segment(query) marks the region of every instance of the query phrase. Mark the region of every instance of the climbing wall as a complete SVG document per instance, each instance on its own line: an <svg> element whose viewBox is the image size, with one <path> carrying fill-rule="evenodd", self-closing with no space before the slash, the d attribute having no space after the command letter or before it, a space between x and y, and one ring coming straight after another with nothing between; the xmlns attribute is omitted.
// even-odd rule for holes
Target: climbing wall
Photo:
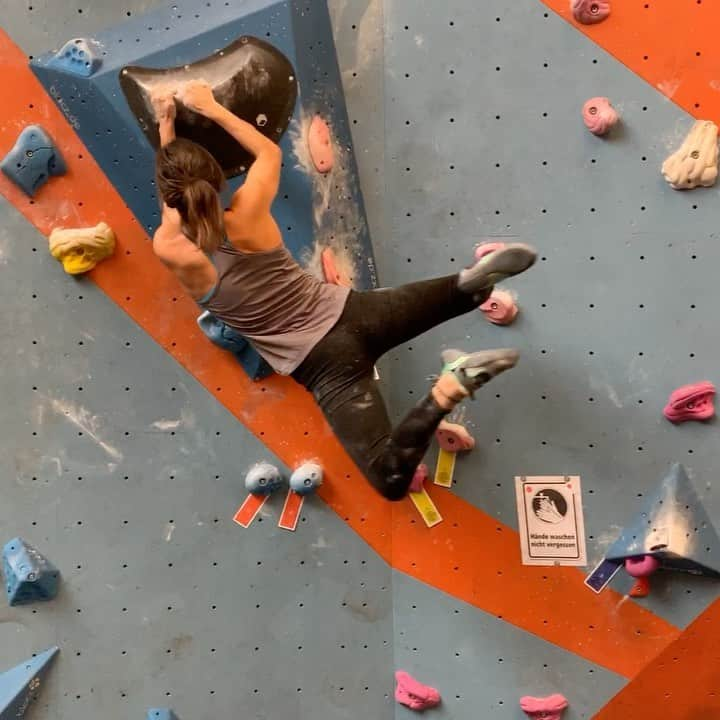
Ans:
<svg viewBox="0 0 720 720"><path fill-rule="evenodd" d="M512 238L536 244L541 257L535 270L509 283L522 312L512 328L491 327L479 313L455 321L391 353L380 368L392 413L397 418L423 393L442 347L519 347L522 363L468 404L466 421L478 448L458 460L453 490L430 489L444 522L428 531L408 500L390 507L369 491L302 391L277 377L255 385L195 328L193 303L185 303L150 253L142 229L57 109L8 42L0 43L8 68L3 95L3 153L26 122L45 122L71 165L69 176L52 180L33 202L9 190L0 202L0 295L3 301L1 455L6 472L0 505L0 527L39 546L63 572L62 592L51 604L0 610L0 672L57 643L62 649L35 717L143 717L146 707L169 705L183 718L245 714L249 717L407 718L411 712L392 705L392 670L400 666L439 688L445 701L436 718L521 718L517 697L563 692L572 703L565 718L645 717L660 699L672 718L685 717L690 676L702 683L693 700L701 717L712 717L711 676L690 674L717 624L716 581L677 574L656 577L647 600L628 600L629 578L619 578L599 597L583 587L581 570L520 567L513 482L514 475L578 474L583 481L589 560L596 563L655 489L672 461L683 462L711 520L720 515L713 471L714 424L671 427L660 414L669 392L681 384L714 377L717 240L713 213L718 189L673 192L658 173L663 159L680 145L695 116L718 120L712 86L712 45L686 27L712 27L718 13L706 2L628 2L603 24L582 31L572 25L563 2L414 3L409 0L333 0L329 9L380 281L383 286L454 271L470 262L477 242ZM151 2L0 2L4 29L26 54L38 56L74 37L90 36L167 4ZM232 523L247 466L262 458L288 469L310 456L321 456L329 474L323 493L307 503L296 534L276 528L282 500L277 497L247 531ZM118 229L119 251L87 279L73 280L47 252L45 237L65 197L80 225L106 219ZM583 127L579 109L593 95L609 95L623 119L608 139L593 138ZM211 26L231 5L195 2L198 27ZM674 43L661 41L667 27L678 31ZM667 678L669 657L680 669Z"/></svg>

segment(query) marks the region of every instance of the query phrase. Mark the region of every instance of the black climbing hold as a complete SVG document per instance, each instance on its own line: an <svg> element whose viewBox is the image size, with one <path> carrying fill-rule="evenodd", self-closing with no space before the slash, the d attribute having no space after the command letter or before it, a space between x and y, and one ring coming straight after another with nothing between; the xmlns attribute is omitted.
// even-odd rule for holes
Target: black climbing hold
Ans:
<svg viewBox="0 0 720 720"><path fill-rule="evenodd" d="M208 57L188 65L164 69L157 69L129 66L122 69L118 78L127 101L141 128L153 147L159 149L159 134L149 96L159 86L179 87L191 80L202 80L209 83L218 102L238 116L252 124L261 132L277 143L283 135L293 114L297 96L297 83L295 70L289 60L274 46L255 37L244 36ZM217 124L179 104L176 121L176 134L201 144L217 159L228 178L244 173L251 164L253 157Z"/></svg>

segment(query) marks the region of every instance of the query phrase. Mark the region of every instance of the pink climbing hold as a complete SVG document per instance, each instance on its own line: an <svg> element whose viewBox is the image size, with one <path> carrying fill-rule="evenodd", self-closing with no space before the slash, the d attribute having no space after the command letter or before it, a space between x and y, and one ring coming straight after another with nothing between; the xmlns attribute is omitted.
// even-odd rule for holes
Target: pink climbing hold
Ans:
<svg viewBox="0 0 720 720"><path fill-rule="evenodd" d="M319 116L315 116L312 121L309 128L307 141L310 155L316 170L321 173L325 174L332 170L334 163L334 154L330 129L327 123Z"/></svg>
<svg viewBox="0 0 720 720"><path fill-rule="evenodd" d="M619 121L619 117L617 112L607 97L593 97L585 102L583 106L582 113L584 123L590 132L598 136L606 135Z"/></svg>
<svg viewBox="0 0 720 720"><path fill-rule="evenodd" d="M599 23L606 19L610 13L610 2L607 0L571 0L570 7L575 20L580 23L588 25Z"/></svg>
<svg viewBox="0 0 720 720"><path fill-rule="evenodd" d="M504 290L493 290L489 298L479 308L483 313L486 319L490 322L497 325L510 325L514 321L518 314L519 310L511 293Z"/></svg>
<svg viewBox="0 0 720 720"><path fill-rule="evenodd" d="M680 423L691 420L702 421L712 418L715 414L714 401L716 390L715 386L709 380L683 386L675 390L670 396L668 403L663 411L665 418L674 423Z"/></svg>
<svg viewBox="0 0 720 720"><path fill-rule="evenodd" d="M564 696L560 694L555 694L545 698L537 698L528 696L521 698L520 705L523 711L533 720L560 720L565 709L570 705Z"/></svg>
<svg viewBox="0 0 720 720"><path fill-rule="evenodd" d="M335 252L330 248L325 248L321 254L321 262L325 281L329 284L352 287L352 280L338 266L335 259Z"/></svg>
<svg viewBox="0 0 720 720"><path fill-rule="evenodd" d="M647 577L657 571L660 566L660 562L653 555L645 555L640 557L626 558L625 563L625 569L631 577L640 578Z"/></svg>
<svg viewBox="0 0 720 720"><path fill-rule="evenodd" d="M402 671L396 671L395 676L397 682L397 686L395 692L395 698L397 702L414 710L423 710L434 707L440 704L441 700L440 695L436 689L422 684L416 680L406 672Z"/></svg>
<svg viewBox="0 0 720 720"><path fill-rule="evenodd" d="M436 438L440 447L447 452L455 452L468 451L474 448L475 444L475 440L466 429L463 425L443 420L440 423L436 432Z"/></svg>
<svg viewBox="0 0 720 720"><path fill-rule="evenodd" d="M409 487L409 492L417 493L422 491L425 483L429 477L429 471L427 465L422 462L416 469L412 480Z"/></svg>
<svg viewBox="0 0 720 720"><path fill-rule="evenodd" d="M485 256L497 250L504 249L506 246L506 244L502 242L489 242L487 243L483 243L477 246L475 250L475 260L478 261L482 259Z"/></svg>

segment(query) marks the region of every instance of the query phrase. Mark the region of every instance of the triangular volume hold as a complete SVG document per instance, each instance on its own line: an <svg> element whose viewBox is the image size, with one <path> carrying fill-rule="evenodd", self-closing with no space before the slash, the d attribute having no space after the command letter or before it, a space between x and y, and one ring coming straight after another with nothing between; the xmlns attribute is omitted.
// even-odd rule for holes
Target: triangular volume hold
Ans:
<svg viewBox="0 0 720 720"><path fill-rule="evenodd" d="M23 717L28 706L38 695L44 683L45 677L53 660L59 651L58 647L52 647L41 654L5 672L0 675L0 720L17 720Z"/></svg>
<svg viewBox="0 0 720 720"><path fill-rule="evenodd" d="M619 538L610 548L606 556L608 560L623 560L627 558L648 555L656 556L664 568L716 577L720 577L720 540L703 505L696 493L683 466L676 462L663 479L657 492L625 528Z"/></svg>
<svg viewBox="0 0 720 720"><path fill-rule="evenodd" d="M51 563L36 549L20 538L14 538L3 547L3 570L5 578L5 585L8 601L11 606L53 599L57 595L60 577L58 569Z"/></svg>

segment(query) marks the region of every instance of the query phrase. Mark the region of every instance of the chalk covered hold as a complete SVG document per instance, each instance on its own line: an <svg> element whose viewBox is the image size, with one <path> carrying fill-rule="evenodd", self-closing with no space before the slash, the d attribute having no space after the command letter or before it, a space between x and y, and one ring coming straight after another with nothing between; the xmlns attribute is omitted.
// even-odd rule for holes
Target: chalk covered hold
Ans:
<svg viewBox="0 0 720 720"><path fill-rule="evenodd" d="M306 462L295 469L291 476L289 481L290 489L300 495L306 495L311 494L319 488L323 481L323 472L322 468L319 464L312 462Z"/></svg>
<svg viewBox="0 0 720 720"><path fill-rule="evenodd" d="M662 173L666 181L675 189L692 189L699 186L708 187L715 184L718 174L718 156L717 125L711 121L697 120L678 150L669 156L662 165Z"/></svg>
<svg viewBox="0 0 720 720"><path fill-rule="evenodd" d="M85 228L57 228L52 231L49 237L49 249L53 257L62 263L65 271L73 275L81 274L93 269L98 263L112 255L116 245L116 238L112 229L104 222L100 222L97 226Z"/></svg>
<svg viewBox="0 0 720 720"><path fill-rule="evenodd" d="M617 112L607 97L593 97L585 102L582 111L583 120L585 125L591 133L597 136L602 136L608 133L619 121L619 117Z"/></svg>
<svg viewBox="0 0 720 720"><path fill-rule="evenodd" d="M472 450L475 446L475 440L470 434L464 426L460 424L442 420L437 429L435 435L440 447L448 452L460 452Z"/></svg>
<svg viewBox="0 0 720 720"><path fill-rule="evenodd" d="M611 8L609 0L571 0L570 4L570 8L574 18L577 22L587 25L596 24L602 22L609 16Z"/></svg>
<svg viewBox="0 0 720 720"><path fill-rule="evenodd" d="M314 167L319 173L326 174L332 170L334 163L334 153L330 128L324 119L317 114L310 124L307 141L310 154Z"/></svg>
<svg viewBox="0 0 720 720"><path fill-rule="evenodd" d="M245 486L247 491L252 494L259 495L269 495L280 488L284 483L282 476L278 468L266 462L262 462L254 465L248 472L245 479Z"/></svg>

